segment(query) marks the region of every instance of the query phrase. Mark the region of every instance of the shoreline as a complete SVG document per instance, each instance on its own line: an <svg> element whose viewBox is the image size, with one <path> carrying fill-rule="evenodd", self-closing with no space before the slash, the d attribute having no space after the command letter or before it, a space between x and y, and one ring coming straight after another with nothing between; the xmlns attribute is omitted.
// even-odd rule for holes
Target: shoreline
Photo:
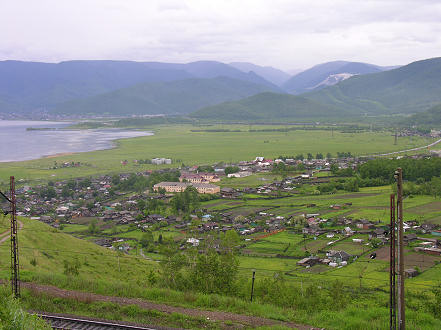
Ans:
<svg viewBox="0 0 441 330"><path fill-rule="evenodd" d="M73 130L68 127L45 129L27 130L23 128L26 132L50 134L50 132L65 132L59 141L56 141L58 134L42 140L40 145L34 143L34 150L31 143L29 148L25 148L23 153L18 152L19 147L11 153L11 159L0 160L0 164L14 163L50 159L66 156L73 156L82 153L92 152L104 150L111 150L117 148L119 140L137 138L149 136L154 136L153 130L135 130L119 128L117 129L108 129L104 128L96 129L77 129ZM54 138L55 144L48 143L49 146L46 151L41 147L47 139L49 141ZM72 140L75 141L70 150L63 145L63 139L67 140L64 143L68 143ZM79 142L77 135L82 133L79 131L84 131L86 136L79 135ZM27 139L32 139L34 135L30 135ZM71 131L71 136L68 131ZM16 157L19 159L14 159Z"/></svg>

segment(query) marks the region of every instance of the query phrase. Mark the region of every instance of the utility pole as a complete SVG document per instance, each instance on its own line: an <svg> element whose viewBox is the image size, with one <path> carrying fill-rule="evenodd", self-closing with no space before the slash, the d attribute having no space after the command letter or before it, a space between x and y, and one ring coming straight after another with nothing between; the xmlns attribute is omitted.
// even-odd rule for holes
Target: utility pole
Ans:
<svg viewBox="0 0 441 330"><path fill-rule="evenodd" d="M398 228L398 289L398 329L402 330L405 329L405 310L404 287L404 260L403 227L403 200L402 173L402 169L398 168L395 173L395 177L397 181L397 188Z"/></svg>
<svg viewBox="0 0 441 330"><path fill-rule="evenodd" d="M10 233L11 239L11 283L13 296L16 298L20 297L19 269L18 239L17 232L18 232L16 214L16 206L15 185L14 176L10 176L10 194L9 201L11 205L11 235Z"/></svg>
<svg viewBox="0 0 441 330"><path fill-rule="evenodd" d="M255 276L255 272L253 269L252 282L251 293L250 302L254 301L253 300L254 288Z"/></svg>
<svg viewBox="0 0 441 330"><path fill-rule="evenodd" d="M395 232L396 221L395 216L395 194L391 194L390 197L390 330L396 330L396 297L395 276L396 268L395 270L396 260Z"/></svg>

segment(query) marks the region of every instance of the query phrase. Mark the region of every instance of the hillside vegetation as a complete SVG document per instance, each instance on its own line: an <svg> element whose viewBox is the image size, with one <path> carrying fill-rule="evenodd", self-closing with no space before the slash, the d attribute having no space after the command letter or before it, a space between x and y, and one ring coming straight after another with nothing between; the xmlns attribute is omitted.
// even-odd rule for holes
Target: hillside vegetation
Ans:
<svg viewBox="0 0 441 330"><path fill-rule="evenodd" d="M256 95L234 102L227 102L217 105L205 108L195 112L189 116L202 119L235 120L278 119L287 119L322 117L343 116L346 112L335 107L326 105L303 97L284 94L271 93L267 92Z"/></svg>
<svg viewBox="0 0 441 330"><path fill-rule="evenodd" d="M273 88L241 80L225 77L216 77L218 78L204 79L196 78L165 82L139 84L134 86L103 94L83 99L70 101L59 105L55 108L54 112L72 114L83 114L87 113L123 115L138 114L185 114L206 106L212 105L227 101L235 100L265 91L278 90L277 88Z"/></svg>
<svg viewBox="0 0 441 330"><path fill-rule="evenodd" d="M438 105L433 107L428 110L413 115L405 121L406 124L417 125L441 125L441 104Z"/></svg>
<svg viewBox="0 0 441 330"><path fill-rule="evenodd" d="M397 69L373 74L354 76L335 85L313 92L303 95L312 100L331 106L335 106L349 110L355 113L380 114L407 113L417 112L425 110L441 102L441 58L435 58L426 60L415 62Z"/></svg>

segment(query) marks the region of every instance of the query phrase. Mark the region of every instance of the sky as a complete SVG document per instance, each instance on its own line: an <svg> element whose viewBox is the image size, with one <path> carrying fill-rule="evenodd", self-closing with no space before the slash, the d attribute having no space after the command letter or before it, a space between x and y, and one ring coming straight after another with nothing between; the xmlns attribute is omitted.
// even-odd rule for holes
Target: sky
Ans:
<svg viewBox="0 0 441 330"><path fill-rule="evenodd" d="M200 60L213 60L225 62L242 61L271 66L284 70L305 69L319 63L336 60L360 61L381 65L401 65L422 59L441 56L441 1L417 0L410 1L400 0L244 0L157 0L0 0L0 60L17 60L51 62L80 59L98 59L176 62L182 63Z"/></svg>

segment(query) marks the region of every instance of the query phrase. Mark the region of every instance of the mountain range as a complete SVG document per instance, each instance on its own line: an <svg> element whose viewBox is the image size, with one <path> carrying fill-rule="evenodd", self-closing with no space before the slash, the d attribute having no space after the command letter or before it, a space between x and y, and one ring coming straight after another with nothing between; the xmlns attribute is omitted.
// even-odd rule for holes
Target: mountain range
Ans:
<svg viewBox="0 0 441 330"><path fill-rule="evenodd" d="M0 112L7 112L11 111L26 112L37 110L51 110L63 103L71 100L85 98L109 92L143 83L166 82L196 78L213 78L221 76L227 77L250 83L266 86L268 89L281 91L278 87L253 72L246 73L224 63L212 61L202 61L185 64L171 63L116 61L70 61L58 63L48 63L13 61L0 61Z"/></svg>
<svg viewBox="0 0 441 330"><path fill-rule="evenodd" d="M312 100L344 109L349 110L355 114L383 114L412 113L426 110L435 105L441 103L441 58L435 58L414 62L396 69L376 73L363 75L355 75L333 86L330 86L323 89L305 94L303 96Z"/></svg>
<svg viewBox="0 0 441 330"><path fill-rule="evenodd" d="M411 113L423 111L433 106L441 103L441 57L411 63L395 69L369 74L351 76L335 85L326 87L309 93L305 93L300 96L263 93L246 99L201 109L191 115L200 118L223 119L235 119L249 115L251 119L262 118L286 118L287 113L294 116L290 118L309 117L327 117L332 116L341 117L349 115L356 116L367 114L377 115L382 114ZM309 103L304 100L313 101Z"/></svg>
<svg viewBox="0 0 441 330"><path fill-rule="evenodd" d="M441 57L414 62L397 68L381 67L364 63L340 61L321 64L296 75L283 83L289 74L271 67L264 67L244 62L233 62L229 64L213 61L201 61L183 64L174 63L117 61L72 61L57 63L48 63L9 61L0 61L0 113L26 113L36 111L70 115L95 114L120 115L171 114L190 114L196 118L230 119L268 119L306 117L352 116L385 114L414 113L424 111L441 103ZM287 90L295 94L304 91L301 95L287 94Z"/></svg>
<svg viewBox="0 0 441 330"><path fill-rule="evenodd" d="M370 64L357 62L338 61L334 61L317 65L311 68L297 74L285 82L282 86L285 90L293 94L300 94L333 85L354 75L360 75L384 71L390 69L390 67L382 67Z"/></svg>
<svg viewBox="0 0 441 330"><path fill-rule="evenodd" d="M259 66L252 63L244 62L232 62L228 64L244 72L254 72L268 81L280 87L289 79L291 78L291 75L279 69L268 66Z"/></svg>
<svg viewBox="0 0 441 330"><path fill-rule="evenodd" d="M214 78L194 78L163 82L143 83L106 93L69 101L56 105L53 112L73 115L82 114L130 115L157 114L187 114L200 108L228 101L237 100L252 95L267 91L281 91L276 87L271 87L260 84L222 76Z"/></svg>

